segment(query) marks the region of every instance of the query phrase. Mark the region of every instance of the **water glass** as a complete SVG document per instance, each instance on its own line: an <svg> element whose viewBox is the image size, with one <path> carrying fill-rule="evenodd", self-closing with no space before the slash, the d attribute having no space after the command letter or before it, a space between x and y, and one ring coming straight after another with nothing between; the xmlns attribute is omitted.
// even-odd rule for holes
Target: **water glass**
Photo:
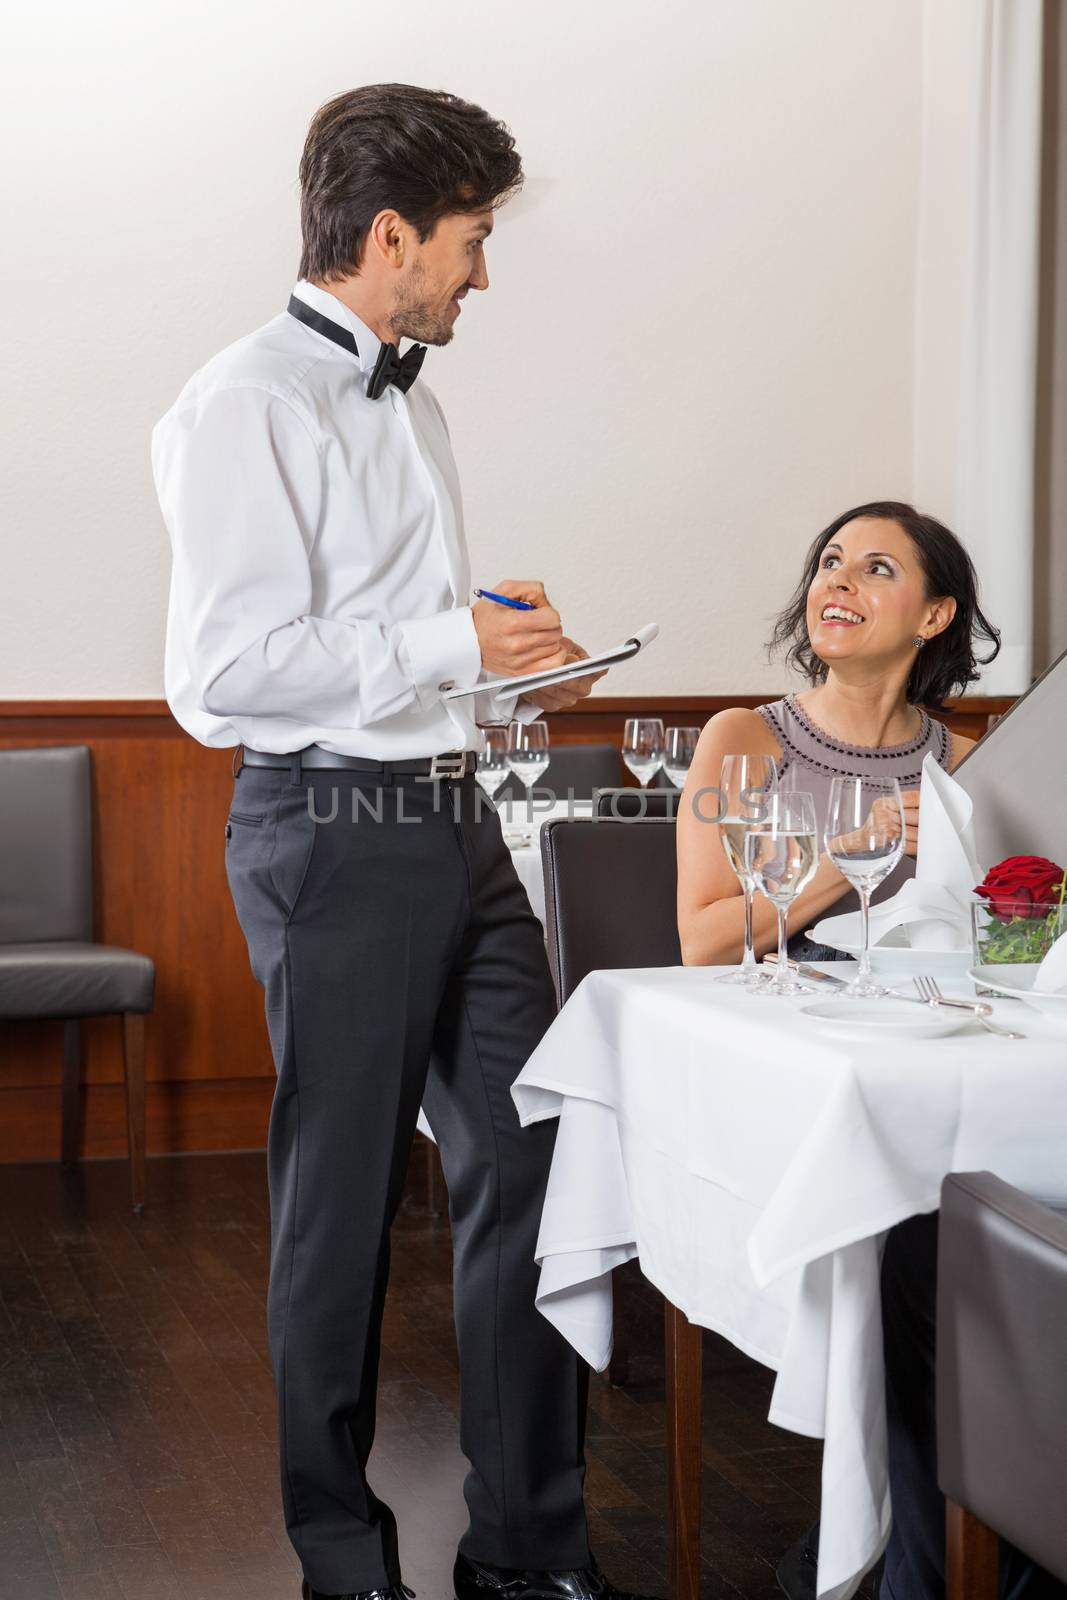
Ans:
<svg viewBox="0 0 1067 1600"><path fill-rule="evenodd" d="M684 787L695 752L700 733L699 727L689 727L671 726L666 729L665 748L663 767L667 777L675 788L680 789Z"/></svg>
<svg viewBox="0 0 1067 1600"><path fill-rule="evenodd" d="M717 982L747 987L759 986L768 980L756 961L753 946L752 919L752 901L755 885L747 866L745 855L745 838L748 832L770 823L771 803L778 791L778 776L774 758L763 754L730 754L724 757L720 771L719 828L724 853L741 886L745 913L745 939L743 959L740 968L718 977Z"/></svg>
<svg viewBox="0 0 1067 1600"><path fill-rule="evenodd" d="M622 753L624 762L643 788L647 787L649 782L663 763L665 751L665 732L662 720L631 718L626 720Z"/></svg>
<svg viewBox="0 0 1067 1600"><path fill-rule="evenodd" d="M869 953L869 905L874 888L883 881L900 861L905 841L905 822L901 792L897 780L876 781L854 776L836 776L832 782L825 831L825 845L829 858L859 895L861 906L862 952L857 974L843 994L863 998L888 993L886 988L872 978Z"/></svg>
<svg viewBox="0 0 1067 1600"><path fill-rule="evenodd" d="M788 967L788 940L786 920L789 907L814 876L820 858L814 798L809 791L778 792L772 801L770 817L766 824L745 834L745 861L755 885L775 906L778 923L778 958L774 979L760 991L782 997L811 991L811 986L798 980Z"/></svg>
<svg viewBox="0 0 1067 1600"><path fill-rule="evenodd" d="M532 823L533 815L532 790L550 764L550 747L548 725L543 719L526 723L516 720L511 722L507 730L507 763L509 770L517 776L525 791L525 804L527 819ZM505 830L503 838L510 849L525 846L532 842L533 834L530 829L521 827ZM508 816L510 822L512 812L509 803Z"/></svg>
<svg viewBox="0 0 1067 1600"><path fill-rule="evenodd" d="M491 801L509 775L508 748L509 733L505 726L485 728L483 746L477 757L476 779Z"/></svg>
<svg viewBox="0 0 1067 1600"><path fill-rule="evenodd" d="M532 790L547 770L550 762L550 746L548 725L543 719L526 723L514 720L508 728L508 764L525 788L528 815L532 821ZM517 837L508 838L508 842L530 843L532 835L524 831Z"/></svg>

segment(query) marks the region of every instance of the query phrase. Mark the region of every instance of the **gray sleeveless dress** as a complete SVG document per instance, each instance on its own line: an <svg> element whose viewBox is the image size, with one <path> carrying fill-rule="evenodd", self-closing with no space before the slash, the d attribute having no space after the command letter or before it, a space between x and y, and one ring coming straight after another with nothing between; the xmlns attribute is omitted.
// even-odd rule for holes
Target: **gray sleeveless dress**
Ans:
<svg viewBox="0 0 1067 1600"><path fill-rule="evenodd" d="M817 824L821 843L826 822L832 778L838 775L861 776L874 784L898 781L902 790L919 788L923 759L931 751L940 766L948 768L951 741L946 727L923 711L920 732L909 742L892 746L866 747L841 743L813 722L792 694L756 708L782 750L778 763L780 785L787 790L807 790L814 794ZM796 960L841 959L841 953L808 940L802 929L789 938L789 953ZM876 902L894 895L907 878L914 876L915 860L906 854L873 893L872 900ZM860 909L858 896L851 890L824 914L834 915Z"/></svg>

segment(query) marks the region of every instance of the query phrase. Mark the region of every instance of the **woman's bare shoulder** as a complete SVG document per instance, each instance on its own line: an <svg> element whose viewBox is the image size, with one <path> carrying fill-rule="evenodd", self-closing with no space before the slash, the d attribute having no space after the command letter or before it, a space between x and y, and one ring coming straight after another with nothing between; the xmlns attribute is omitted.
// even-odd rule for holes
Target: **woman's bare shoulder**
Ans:
<svg viewBox="0 0 1067 1600"><path fill-rule="evenodd" d="M701 735L701 745L732 746L740 753L775 753L780 747L769 724L757 710L744 707L731 707L714 714L705 725Z"/></svg>

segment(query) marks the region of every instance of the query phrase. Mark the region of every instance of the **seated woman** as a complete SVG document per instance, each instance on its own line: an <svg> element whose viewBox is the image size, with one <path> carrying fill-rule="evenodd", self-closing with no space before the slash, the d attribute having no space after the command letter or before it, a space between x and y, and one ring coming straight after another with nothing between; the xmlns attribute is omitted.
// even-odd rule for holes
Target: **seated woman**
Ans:
<svg viewBox="0 0 1067 1600"><path fill-rule="evenodd" d="M898 779L905 798L906 854L872 896L876 901L896 893L905 877L913 874L918 831L918 787L923 759L929 751L950 772L974 742L950 731L924 708L941 709L945 698L964 689L999 649L999 635L979 609L975 567L951 530L900 502L874 502L844 513L815 538L795 593L773 628L772 648L787 647L787 662L802 669L810 688L754 709L732 708L716 714L703 729L687 783L689 796L718 784L722 759L730 753L774 756L782 785L814 793L821 840L832 778L839 773ZM739 962L745 941L742 890L705 810L682 799L678 814L678 923L683 962L690 966ZM789 910L790 954L802 960L839 954L811 946L803 932L832 908L843 912L859 906L854 892L824 852L814 877ZM771 903L756 895L753 910L753 943L758 957L776 946L776 915ZM986 657L975 654L979 640L992 646Z"/></svg>
<svg viewBox="0 0 1067 1600"><path fill-rule="evenodd" d="M873 898L890 896L914 870L918 823L918 782L927 752L950 771L974 742L952 733L927 713L977 678L977 643L985 641L996 655L1000 637L979 608L974 567L956 537L939 522L902 503L877 501L839 516L814 542L793 598L777 620L771 642L805 673L810 688L755 709L732 708L713 717L702 731L685 794L718 784L724 755L758 753L774 756L783 784L814 793L821 839L832 777L847 774L896 778L905 792L906 854ZM881 1600L940 1600L944 1593L944 1503L937 1488L934 1440L934 1299L937 1215L915 1217L889 1232L883 1266L882 1304L886 1367L889 1467L894 1523L880 1590ZM688 965L736 963L742 955L744 916L740 886L721 847L718 833L683 796L678 813L678 919L683 962ZM858 901L825 853L809 886L793 901L788 920L791 955L809 960L838 953L811 946L803 931L832 907L847 911ZM815 1600L817 1527L788 1552L777 1568L778 1584L795 1600ZM777 944L774 907L756 895L752 927L757 956ZM1024 1566L1013 1594L1038 1596L1035 1575Z"/></svg>

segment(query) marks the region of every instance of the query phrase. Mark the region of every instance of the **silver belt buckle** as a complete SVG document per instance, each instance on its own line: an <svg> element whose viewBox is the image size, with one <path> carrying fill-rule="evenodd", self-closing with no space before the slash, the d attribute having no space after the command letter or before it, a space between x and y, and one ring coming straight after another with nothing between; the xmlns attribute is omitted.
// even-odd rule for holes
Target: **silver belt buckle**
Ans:
<svg viewBox="0 0 1067 1600"><path fill-rule="evenodd" d="M430 770L428 775L429 779L459 779L465 776L466 758L466 752L452 752L434 756L431 760Z"/></svg>

